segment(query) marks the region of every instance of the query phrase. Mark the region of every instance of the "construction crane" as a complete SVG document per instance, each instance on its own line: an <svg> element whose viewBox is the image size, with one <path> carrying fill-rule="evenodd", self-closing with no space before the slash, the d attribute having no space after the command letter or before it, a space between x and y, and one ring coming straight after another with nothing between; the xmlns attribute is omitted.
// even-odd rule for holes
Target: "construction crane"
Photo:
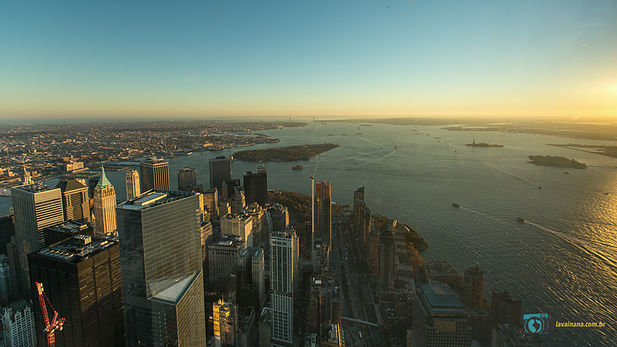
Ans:
<svg viewBox="0 0 617 347"><path fill-rule="evenodd" d="M45 326L44 330L47 338L48 346L52 347L55 346L55 331L57 330L62 331L65 318L60 318L58 313L53 307L50 301L47 297L44 291L42 283L36 282L36 285L39 298L40 305ZM50 322L47 309L47 302L53 312L53 317Z"/></svg>

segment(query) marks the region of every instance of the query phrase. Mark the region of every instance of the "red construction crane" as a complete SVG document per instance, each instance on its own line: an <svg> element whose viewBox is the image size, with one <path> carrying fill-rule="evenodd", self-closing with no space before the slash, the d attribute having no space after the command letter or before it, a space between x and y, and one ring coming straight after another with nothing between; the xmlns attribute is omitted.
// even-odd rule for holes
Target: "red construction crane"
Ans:
<svg viewBox="0 0 617 347"><path fill-rule="evenodd" d="M59 318L58 312L54 310L53 306L50 301L47 297L44 291L42 283L36 282L37 291L38 291L39 300L45 325L45 331L47 336L48 346L52 347L55 346L55 331L57 330L62 331L65 318ZM48 314L46 301L48 303L54 315L50 322Z"/></svg>

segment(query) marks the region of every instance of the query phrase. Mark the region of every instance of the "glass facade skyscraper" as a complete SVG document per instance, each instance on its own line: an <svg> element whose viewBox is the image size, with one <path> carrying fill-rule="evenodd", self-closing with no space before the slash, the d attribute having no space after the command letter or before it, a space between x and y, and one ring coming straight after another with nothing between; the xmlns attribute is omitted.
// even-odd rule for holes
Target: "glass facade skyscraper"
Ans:
<svg viewBox="0 0 617 347"><path fill-rule="evenodd" d="M186 192L152 191L117 207L122 273L123 295L125 302L127 341L130 346L173 345L184 346L204 346L206 342L202 258L200 240L200 228L201 208L198 194Z"/></svg>

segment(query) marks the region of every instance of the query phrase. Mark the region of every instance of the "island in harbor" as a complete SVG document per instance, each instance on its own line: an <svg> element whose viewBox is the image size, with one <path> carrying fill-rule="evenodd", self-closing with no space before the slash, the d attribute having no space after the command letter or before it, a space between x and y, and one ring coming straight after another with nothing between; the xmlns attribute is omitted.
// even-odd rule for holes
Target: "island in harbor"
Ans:
<svg viewBox="0 0 617 347"><path fill-rule="evenodd" d="M282 161L287 162L292 161L309 160L317 155L338 147L338 144L333 144L328 143L324 144L311 144L291 146L239 151L234 154L234 158L239 160L253 162Z"/></svg>
<svg viewBox="0 0 617 347"><path fill-rule="evenodd" d="M497 148L504 147L503 145L499 144L491 144L482 142L480 143L476 143L475 138L474 138L472 143L468 144L466 144L466 146L473 147L492 148Z"/></svg>
<svg viewBox="0 0 617 347"><path fill-rule="evenodd" d="M588 168L586 164L579 162L573 159L568 159L564 157L558 156L546 156L537 155L533 156L529 156L530 161L528 162L536 165L554 167L565 168L584 169Z"/></svg>

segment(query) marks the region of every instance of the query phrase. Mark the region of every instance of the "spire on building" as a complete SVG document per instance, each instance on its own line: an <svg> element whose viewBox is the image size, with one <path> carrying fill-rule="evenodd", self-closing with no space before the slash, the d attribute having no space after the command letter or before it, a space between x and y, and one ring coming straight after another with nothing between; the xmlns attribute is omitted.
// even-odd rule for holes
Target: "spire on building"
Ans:
<svg viewBox="0 0 617 347"><path fill-rule="evenodd" d="M112 186L105 173L104 167L102 165L101 168L101 176L98 182L96 187L99 188L104 188L110 186Z"/></svg>

